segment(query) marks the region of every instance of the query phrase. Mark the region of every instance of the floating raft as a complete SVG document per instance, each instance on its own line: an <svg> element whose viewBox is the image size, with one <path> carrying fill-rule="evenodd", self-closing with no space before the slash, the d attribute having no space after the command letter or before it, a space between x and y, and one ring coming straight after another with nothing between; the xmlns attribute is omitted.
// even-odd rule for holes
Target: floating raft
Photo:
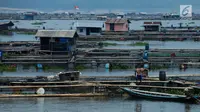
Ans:
<svg viewBox="0 0 200 112"><path fill-rule="evenodd" d="M96 97L105 96L105 94L97 93L87 93L85 94L46 94L42 95L32 94L28 95L18 94L2 94L1 93L0 98L12 98L27 97Z"/></svg>

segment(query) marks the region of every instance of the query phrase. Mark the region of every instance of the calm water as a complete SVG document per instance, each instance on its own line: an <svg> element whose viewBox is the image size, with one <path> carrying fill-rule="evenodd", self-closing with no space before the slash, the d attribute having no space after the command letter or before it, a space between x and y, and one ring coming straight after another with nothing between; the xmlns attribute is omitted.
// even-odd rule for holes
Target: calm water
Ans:
<svg viewBox="0 0 200 112"><path fill-rule="evenodd" d="M103 26L103 25L105 21L88 20L76 20L78 21L72 20L44 20L41 22L46 22L45 24L41 25L34 25L30 24L39 20L19 20L19 22L15 22L15 26L17 26L19 28L25 28L38 29L42 29L43 27L43 26L47 29L53 29L68 30L72 26L72 22L78 22L80 24L88 24L96 26ZM183 26L200 26L200 20L162 20L162 25L165 26L171 27L171 25L175 26L179 26L179 23L183 23L182 27ZM143 24L144 20L143 20L139 21L131 21L130 28L132 30L143 30ZM190 22L194 22L194 24L190 24ZM151 20L154 21L161 21L159 20ZM146 21L152 21L150 20L145 20Z"/></svg>
<svg viewBox="0 0 200 112"><path fill-rule="evenodd" d="M80 20L76 21L72 20L44 20L46 23L42 25L32 25L31 23L37 22L34 20L35 21L23 20L19 20L18 22L14 21L16 26L19 28L23 28L42 29L43 27L43 26L47 28L45 29L50 29L67 30L71 27L73 22L77 22L80 24L88 24L100 26L102 25L103 26L104 21L86 20ZM188 40L189 41L179 42L173 42L167 41L169 42L152 41L148 41L146 42L150 43L150 48L169 49L174 49L172 48L181 49L200 49L199 42L196 42ZM14 35L8 36L4 35L0 35L0 41L39 41L35 39L34 35L15 34ZM163 26L170 26L173 24L174 26L178 26L180 22L183 23L183 26L186 25L188 24L189 26L200 26L200 20L195 20L191 21L187 20L164 20L163 22L162 20ZM134 41L122 42L118 42L114 41L115 43L119 43L121 45L115 46L109 46L104 48L111 48L130 49L140 49L144 47L139 46L132 46L126 45L131 43ZM142 26L144 21L130 21L132 22L130 25L130 29L139 30L143 30L143 28ZM187 23L193 22L196 24L189 24Z"/></svg>
<svg viewBox="0 0 200 112"><path fill-rule="evenodd" d="M111 99L103 98L17 98L19 99L11 98L1 98L0 101L0 106L1 112L199 112L200 108L200 106L198 105L180 103L170 102L153 101L139 100L130 99L122 98L109 98Z"/></svg>
<svg viewBox="0 0 200 112"><path fill-rule="evenodd" d="M36 40L34 35L30 35L20 34L13 33L13 35L0 35L0 41L6 42L9 41L38 41L40 40Z"/></svg>
<svg viewBox="0 0 200 112"><path fill-rule="evenodd" d="M145 42L149 43L150 47L150 49L200 49L200 47L199 42L196 42L188 40L189 41L165 41L167 42L159 41L143 41L141 42ZM126 42L122 41L124 42L116 41L106 41L109 43L116 43L119 45L115 46L108 46L103 48L112 49L143 49L146 47L142 46L130 46L130 44L137 42L139 41L124 41Z"/></svg>
<svg viewBox="0 0 200 112"><path fill-rule="evenodd" d="M87 76L118 76L133 75L134 73L134 69L124 70L115 70L109 71L108 69L100 68L98 69L89 69L81 70L82 75ZM65 70L57 70L41 71L43 70L36 71L36 69L32 68L28 69L20 70L17 70L17 72L0 72L0 76L44 76L55 75L55 74L63 71ZM196 68L189 68L184 71L185 70L180 70L177 68L170 68L168 69L163 69L152 71L149 72L149 76L159 76L159 71L167 71L165 72L169 75L177 75L194 74L199 74L199 71L200 69Z"/></svg>
<svg viewBox="0 0 200 112"><path fill-rule="evenodd" d="M168 102L153 101L139 100L132 100L121 98L114 98L110 99L102 98L16 98L18 99L12 98L0 98L0 112L131 112L174 112L172 111L181 112L200 112L200 106L196 105L180 103ZM73 20L45 20L46 24L39 26L35 26L30 24L36 21L20 21L14 24L19 28L29 28L40 29L44 26L48 29L69 29ZM89 69L81 71L82 75L91 76L115 76L132 75L134 72L134 70L114 70L110 72L106 69ZM42 76L54 75L63 70L55 70L46 72L42 71L37 71L33 68L23 70L19 68L16 72L1 72L0 76ZM198 48L199 50L200 46L195 42L162 42L150 41L150 48L193 48L191 49ZM33 35L26 35L17 34L10 36L0 35L0 41L36 41ZM163 69L169 74L199 74L199 69L190 68L185 71L181 71L178 69ZM142 30L143 21L132 21L132 24L130 25L131 29L135 29ZM114 46L120 48L122 47L126 49L131 48L145 48L143 47L136 47L126 46L131 42L126 42L122 43L118 43L122 46ZM163 21L163 25L167 26L171 26L173 24L178 26L179 21ZM104 21L82 21L78 21L81 22L97 24L103 24ZM149 76L158 76L158 72L161 70L155 71L150 71ZM194 21L196 25L200 25L200 21ZM180 21L183 22L187 23L190 21ZM115 48L110 46L107 48Z"/></svg>
<svg viewBox="0 0 200 112"><path fill-rule="evenodd" d="M200 49L200 47L199 42L196 42L188 40L189 41L168 41L164 42L160 41L145 41L143 42L148 42L150 45L150 49ZM0 41L6 42L7 41L38 41L40 40L36 40L35 36L33 35L17 34L15 33L12 35L0 35ZM103 48L110 49L144 49L144 46L130 46L129 44L136 42L138 41L122 41L124 42L116 41L106 41L109 43L116 43L119 45L115 46L108 46Z"/></svg>

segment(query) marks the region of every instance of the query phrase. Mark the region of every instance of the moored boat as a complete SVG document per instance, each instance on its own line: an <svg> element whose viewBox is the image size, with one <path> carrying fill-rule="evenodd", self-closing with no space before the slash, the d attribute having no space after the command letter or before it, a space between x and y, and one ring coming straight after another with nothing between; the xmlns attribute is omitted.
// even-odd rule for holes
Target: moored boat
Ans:
<svg viewBox="0 0 200 112"><path fill-rule="evenodd" d="M168 94L167 93L153 92L147 91L134 89L124 88L122 88L123 91L128 94L132 97L137 98L142 98L156 100L172 101L192 101L193 99L192 97L188 97L185 95Z"/></svg>

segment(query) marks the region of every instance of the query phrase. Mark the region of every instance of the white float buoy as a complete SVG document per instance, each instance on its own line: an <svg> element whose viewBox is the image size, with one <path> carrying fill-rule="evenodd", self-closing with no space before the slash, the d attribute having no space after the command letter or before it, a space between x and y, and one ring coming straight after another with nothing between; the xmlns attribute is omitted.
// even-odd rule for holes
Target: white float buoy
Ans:
<svg viewBox="0 0 200 112"><path fill-rule="evenodd" d="M37 89L36 93L39 95L44 95L45 93L45 92L44 88L41 88Z"/></svg>
<svg viewBox="0 0 200 112"><path fill-rule="evenodd" d="M134 83L130 83L130 86L136 86L136 84Z"/></svg>

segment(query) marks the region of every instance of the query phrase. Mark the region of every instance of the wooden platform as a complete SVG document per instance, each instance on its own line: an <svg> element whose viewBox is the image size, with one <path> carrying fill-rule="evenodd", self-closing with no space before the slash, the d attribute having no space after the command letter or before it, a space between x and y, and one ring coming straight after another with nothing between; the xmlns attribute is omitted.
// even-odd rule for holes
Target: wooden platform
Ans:
<svg viewBox="0 0 200 112"><path fill-rule="evenodd" d="M141 88L148 88L163 89L178 89L183 90L187 87L170 87L160 86L156 86L140 85L121 85L105 84L97 84L99 85L95 84L91 84L93 85L58 85L42 86L43 85L39 86L0 86L0 89L7 89L5 88L9 89L7 88L12 89L14 89L19 88L17 89L33 88L31 89L36 88L34 89L41 88L68 88L75 87L73 88L78 87L109 87L107 88L113 87L117 88L124 87Z"/></svg>
<svg viewBox="0 0 200 112"><path fill-rule="evenodd" d="M108 96L106 94L98 93L87 93L85 94L46 94L42 95L32 94L27 95L23 94L25 95L21 94L0 94L0 98L13 98L28 97L32 97L30 98L35 97L97 97Z"/></svg>

